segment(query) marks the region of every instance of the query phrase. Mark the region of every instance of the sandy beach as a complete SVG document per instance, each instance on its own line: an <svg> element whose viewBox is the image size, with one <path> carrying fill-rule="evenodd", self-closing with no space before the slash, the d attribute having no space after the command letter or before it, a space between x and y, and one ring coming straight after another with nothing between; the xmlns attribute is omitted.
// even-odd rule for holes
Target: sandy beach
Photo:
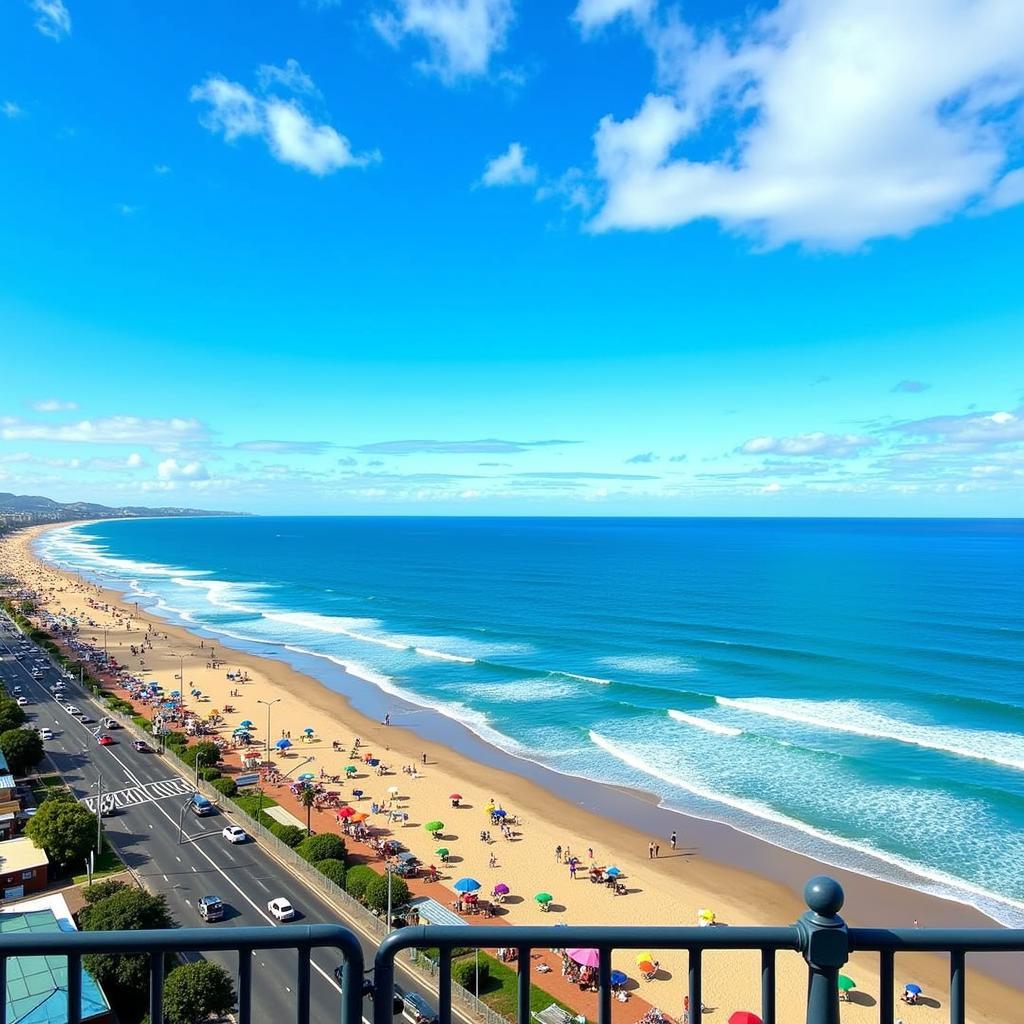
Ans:
<svg viewBox="0 0 1024 1024"><path fill-rule="evenodd" d="M722 925L789 924L804 910L798 884L816 871L834 875L847 887L847 920L852 924L907 927L916 919L923 924L983 925L989 922L971 909L813 863L720 827L658 809L641 794L622 793L537 770L517 774L493 758L470 758L473 745L439 741L409 727L415 717L396 713L388 726L356 712L344 696L283 662L228 646L219 638L201 637L137 609L123 597L41 563L31 552L35 529L0 540L0 571L18 578L53 613L77 617L81 638L106 650L131 671L172 689L199 688L207 698L203 711L234 705L221 730L227 737L244 718L255 723L255 737L266 738L267 702L273 701L270 741L291 734L291 757L277 758L283 771L305 756L315 757L308 770L342 776L355 738L398 772L394 776L362 778L356 785L375 801L387 799L386 786L397 785L401 794L395 806L409 814L409 827L395 827L394 834L426 863L434 863L437 843L421 824L440 818L454 861L444 886L467 874L482 880L484 893L500 880L513 893L505 920L512 924L696 924L698 908L711 907ZM724 1024L732 1010L759 1007L759 955L752 952L707 955L704 976L706 1022ZM916 979L934 1004L908 1008L903 1017L926 1023L948 1019L946 967L937 958L908 957L897 960L897 986ZM1019 991L975 971L969 980L969 1020L977 1024L1015 1021ZM656 981L639 981L638 995L678 1017L686 976L686 955L654 951L664 969ZM854 956L844 971L857 980L857 1001L843 1004L842 1019L853 1024L877 1020L878 971L873 956ZM779 1020L801 1021L806 980L802 962L795 954L779 956ZM555 849L570 850L586 864L618 865L630 894L617 897L587 881L585 869L573 881L565 864L556 859ZM481 843L479 831L489 827L483 808L491 801L519 817L519 839ZM632 955L616 955L612 965L637 978ZM544 914L532 897L544 889L554 896L552 911ZM314 815L314 827L321 832L334 826L333 812ZM628 1005L615 1013L624 1022L638 1017ZM153 645L140 656L130 651L147 637ZM461 808L451 807L451 793L462 793ZM658 858L649 857L652 841L660 846ZM248 677L244 684L228 677L228 672ZM305 729L313 729L313 741L301 741ZM677 849L671 849L671 830L678 833ZM400 770L415 764L416 777ZM748 869L763 862L765 871Z"/></svg>

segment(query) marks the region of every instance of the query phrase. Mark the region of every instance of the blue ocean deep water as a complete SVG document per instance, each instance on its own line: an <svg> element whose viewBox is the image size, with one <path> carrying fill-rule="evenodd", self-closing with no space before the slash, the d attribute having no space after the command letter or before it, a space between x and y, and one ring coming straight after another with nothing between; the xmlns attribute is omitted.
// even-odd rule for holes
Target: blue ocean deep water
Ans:
<svg viewBox="0 0 1024 1024"><path fill-rule="evenodd" d="M784 847L894 880L923 875L928 889L978 906L1007 923L1024 924L1024 523L1009 521L319 518L204 518L104 522L52 531L39 542L42 556L128 592L149 608L208 631L330 658L390 693L452 715L497 746L564 772L655 792L666 806L723 821Z"/></svg>

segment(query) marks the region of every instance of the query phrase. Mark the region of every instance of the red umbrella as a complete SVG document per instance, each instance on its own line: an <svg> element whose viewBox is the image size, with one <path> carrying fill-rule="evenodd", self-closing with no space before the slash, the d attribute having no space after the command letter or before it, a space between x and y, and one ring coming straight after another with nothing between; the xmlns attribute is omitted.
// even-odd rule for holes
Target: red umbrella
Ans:
<svg viewBox="0 0 1024 1024"><path fill-rule="evenodd" d="M344 806L337 812L337 816L343 818L349 818L356 814L355 809L350 806Z"/></svg>
<svg viewBox="0 0 1024 1024"><path fill-rule="evenodd" d="M728 1020L728 1024L762 1024L762 1018L750 1011L737 1011L732 1013Z"/></svg>
<svg viewBox="0 0 1024 1024"><path fill-rule="evenodd" d="M462 799L462 795L457 793L454 793L450 795L449 799L456 800L460 800Z"/></svg>

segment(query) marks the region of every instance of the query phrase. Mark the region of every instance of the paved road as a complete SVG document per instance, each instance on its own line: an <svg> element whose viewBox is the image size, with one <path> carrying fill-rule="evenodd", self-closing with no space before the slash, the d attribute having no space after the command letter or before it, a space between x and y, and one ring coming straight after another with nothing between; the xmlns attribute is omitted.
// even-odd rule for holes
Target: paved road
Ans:
<svg viewBox="0 0 1024 1024"><path fill-rule="evenodd" d="M233 845L221 838L221 828L232 822L247 827L243 815L237 821L222 814L199 818L183 809L190 786L161 755L135 752L125 730L107 730L119 742L109 747L99 746L94 734L97 724L84 725L64 709L48 691L61 674L41 651L20 662L15 658L14 643L22 638L6 617L0 614L0 679L11 693L17 685L31 703L25 707L31 725L51 728L54 739L45 741L46 753L77 797L95 805L97 776L103 774L104 805L115 804L117 812L103 819L105 834L123 859L150 889L165 894L172 914L183 926L202 926L196 907L199 897L216 893L229 908L224 921L207 927L215 928L248 925L287 927L270 916L265 905L274 897L287 896L300 915L295 923L351 923L255 842ZM282 950L254 953L253 1006L257 1019L285 1022L295 1017L296 953ZM314 1022L338 1021L340 1011L339 989L332 974L341 957L327 950L312 954L311 1015ZM98 703L65 678L67 700L98 722L105 713ZM424 988L400 968L396 978L404 988L422 992ZM232 954L209 955L235 974L238 959ZM367 964L372 962L374 944L359 934ZM178 843L179 822L184 820L184 842ZM42 679L33 678L32 669L41 665ZM364 1017L373 1019L369 1002L364 1007Z"/></svg>

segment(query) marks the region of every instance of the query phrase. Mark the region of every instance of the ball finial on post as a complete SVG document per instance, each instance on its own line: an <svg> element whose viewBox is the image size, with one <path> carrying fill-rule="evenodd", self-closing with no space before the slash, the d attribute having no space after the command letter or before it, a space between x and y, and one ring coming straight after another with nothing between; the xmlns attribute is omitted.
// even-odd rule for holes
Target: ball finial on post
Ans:
<svg viewBox="0 0 1024 1024"><path fill-rule="evenodd" d="M844 893L842 888L836 880L824 875L819 875L811 878L806 884L804 890L804 900L808 907L820 917L829 918L835 917L844 904Z"/></svg>

